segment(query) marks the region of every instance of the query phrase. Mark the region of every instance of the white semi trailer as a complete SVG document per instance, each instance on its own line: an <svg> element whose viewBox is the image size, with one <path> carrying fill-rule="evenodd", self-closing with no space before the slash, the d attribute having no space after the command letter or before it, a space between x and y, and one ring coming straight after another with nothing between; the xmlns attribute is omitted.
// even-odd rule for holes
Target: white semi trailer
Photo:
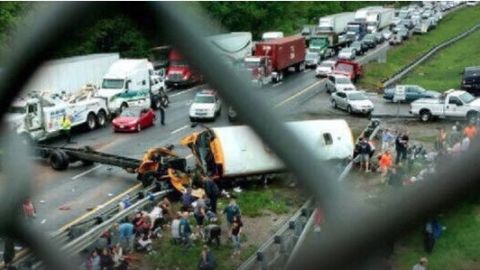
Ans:
<svg viewBox="0 0 480 270"><path fill-rule="evenodd" d="M354 21L355 17L355 13L353 12L342 12L344 13L340 13L327 16L323 17L319 19L318 32L325 32L330 33L332 32L338 34L345 32L348 22Z"/></svg>
<svg viewBox="0 0 480 270"><path fill-rule="evenodd" d="M393 22L395 15L395 10L392 8L384 8L380 9L376 9L368 12L367 17L367 31L371 33L379 32L380 31L388 27L393 24Z"/></svg>
<svg viewBox="0 0 480 270"><path fill-rule="evenodd" d="M104 75L112 64L119 59L119 53L104 53L102 54L93 54L66 58L49 61L44 63L35 73L24 88L24 93L33 92L44 92L59 93L63 91L67 94L74 93L89 83L100 87Z"/></svg>
<svg viewBox="0 0 480 270"><path fill-rule="evenodd" d="M191 149L197 164L205 175L210 175L215 178L222 178L243 177L281 172L286 170L285 165L248 126L231 126L227 127L209 128L200 132L191 134L183 139L181 143ZM306 121L287 122L287 125L309 149L314 150L322 160L342 160L350 158L353 154L354 142L350 128L345 120L312 120ZM300 155L302 154L292 149L292 155Z"/></svg>

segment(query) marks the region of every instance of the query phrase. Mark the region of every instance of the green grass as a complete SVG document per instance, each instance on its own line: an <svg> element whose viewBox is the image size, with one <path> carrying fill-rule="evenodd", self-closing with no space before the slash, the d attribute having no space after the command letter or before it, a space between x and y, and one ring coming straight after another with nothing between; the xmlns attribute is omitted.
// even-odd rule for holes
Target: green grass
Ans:
<svg viewBox="0 0 480 270"><path fill-rule="evenodd" d="M155 269L167 269L196 270L198 265L203 244L196 242L194 246L186 250L185 250L179 245L174 245L170 243L169 239L163 239L154 246L156 252L147 256L148 263ZM232 244L221 243L223 244L218 249L213 245L210 249L217 262L217 269L219 270L236 269L240 264L251 256L255 252L258 247L251 245L246 246L243 243L240 256L235 258L229 258L233 252Z"/></svg>
<svg viewBox="0 0 480 270"><path fill-rule="evenodd" d="M476 6L463 9L449 14L440 21L436 29L423 35L415 35L401 45L392 48L387 52L387 63L378 63L372 62L364 66L364 76L360 81L361 88L370 89L379 89L382 85L381 81L387 78L407 64L413 61L430 49L448 39L453 37L479 23L480 23L480 6ZM472 44L473 47L478 47L478 44ZM470 56L462 54L462 56L467 58Z"/></svg>
<svg viewBox="0 0 480 270"><path fill-rule="evenodd" d="M480 269L480 207L477 202L464 202L455 209L439 219L440 223L447 228L436 242L433 253L428 256L423 249L423 236L421 233L421 227L416 231L410 234L400 242L394 256L394 269L411 269L414 264L418 261L420 257L426 256L429 260L429 270L444 269Z"/></svg>
<svg viewBox="0 0 480 270"><path fill-rule="evenodd" d="M242 215L250 217L257 217L265 214L269 212L272 212L276 214L284 214L288 213L291 208L289 205L289 200L286 195L282 195L284 194L278 190L268 188L270 189L265 189L255 190L247 192L236 194L237 198L237 203L241 208ZM229 202L225 201L224 206Z"/></svg>
<svg viewBox="0 0 480 270"><path fill-rule="evenodd" d="M407 84L418 84L425 88L442 92L449 89L459 89L462 76L460 73L468 66L476 66L480 65L480 30L478 30L465 38L440 52L433 57L416 68L402 80L402 83Z"/></svg>

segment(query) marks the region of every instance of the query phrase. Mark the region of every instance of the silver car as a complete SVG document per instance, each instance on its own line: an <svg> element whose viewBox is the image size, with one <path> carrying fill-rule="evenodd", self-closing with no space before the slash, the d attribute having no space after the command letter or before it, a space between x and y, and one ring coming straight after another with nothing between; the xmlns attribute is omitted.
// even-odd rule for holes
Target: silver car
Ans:
<svg viewBox="0 0 480 270"><path fill-rule="evenodd" d="M316 77L325 77L329 75L331 73L336 62L337 61L331 60L324 60L326 61L322 61L316 68Z"/></svg>
<svg viewBox="0 0 480 270"><path fill-rule="evenodd" d="M331 94L331 103L333 108L337 108L345 110L351 114L355 113L359 113L368 115L375 109L373 104L364 93L363 91L339 91Z"/></svg>
<svg viewBox="0 0 480 270"><path fill-rule="evenodd" d="M354 48L348 47L343 49L339 52L338 57L340 59L344 59L351 60L355 59L356 55L356 50Z"/></svg>
<svg viewBox="0 0 480 270"><path fill-rule="evenodd" d="M321 59L321 57L319 53L317 52L307 51L305 58L305 64L307 68L313 67L314 68L320 63Z"/></svg>

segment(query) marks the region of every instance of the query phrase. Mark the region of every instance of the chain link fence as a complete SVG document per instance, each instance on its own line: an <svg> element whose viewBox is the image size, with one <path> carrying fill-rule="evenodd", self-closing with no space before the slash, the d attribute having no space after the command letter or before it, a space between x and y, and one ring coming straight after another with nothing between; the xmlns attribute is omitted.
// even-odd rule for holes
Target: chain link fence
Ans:
<svg viewBox="0 0 480 270"><path fill-rule="evenodd" d="M285 268L292 269L360 269L368 255L386 240L395 238L398 234L442 207L452 205L462 199L467 192L474 190L480 185L477 176L480 170L475 164L476 154L480 146L475 141L471 150L458 159L438 169L436 175L431 179L407 188L385 199L385 204L376 208L369 207L344 189L334 177L327 165L323 163L317 153L308 148L296 135L283 124L280 118L254 90L247 80L241 77L210 48L203 37L218 31L207 27L215 25L192 3L162 2L134 3L114 3L73 2L48 4L29 19L29 27L21 28L14 39L13 51L4 52L4 69L0 79L0 113L3 117L9 105L36 68L56 50L82 20L83 16L92 10L120 7L123 12L135 20L141 17L151 16L160 36L183 52L193 66L202 72L206 79L256 132L307 188L324 211L329 226L322 232L322 239L302 246L297 254ZM4 237L13 238L24 242L49 269L74 269L68 254L46 236L22 221L20 212L22 201L31 193L32 166L27 160L28 149L20 143L17 137L8 133L3 124L3 144L1 194L0 216L5 217L0 222L0 234Z"/></svg>

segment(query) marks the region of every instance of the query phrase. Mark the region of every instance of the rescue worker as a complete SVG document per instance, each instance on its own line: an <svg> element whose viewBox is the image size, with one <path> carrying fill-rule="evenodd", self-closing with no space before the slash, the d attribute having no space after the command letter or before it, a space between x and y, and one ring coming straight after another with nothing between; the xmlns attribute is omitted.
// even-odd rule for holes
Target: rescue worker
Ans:
<svg viewBox="0 0 480 270"><path fill-rule="evenodd" d="M474 124L470 123L469 125L464 128L464 135L468 137L471 141L477 134L477 129Z"/></svg>
<svg viewBox="0 0 480 270"><path fill-rule="evenodd" d="M164 103L165 102L160 102L160 107L159 105L158 109L160 113L160 121L162 126L166 125L165 124L164 119L165 121L165 111L166 107Z"/></svg>
<svg viewBox="0 0 480 270"><path fill-rule="evenodd" d="M66 116L68 115L64 115L61 122L61 127L62 133L66 139L66 142L69 143L71 142L71 136L70 132L71 128L71 122L69 118L69 117Z"/></svg>

